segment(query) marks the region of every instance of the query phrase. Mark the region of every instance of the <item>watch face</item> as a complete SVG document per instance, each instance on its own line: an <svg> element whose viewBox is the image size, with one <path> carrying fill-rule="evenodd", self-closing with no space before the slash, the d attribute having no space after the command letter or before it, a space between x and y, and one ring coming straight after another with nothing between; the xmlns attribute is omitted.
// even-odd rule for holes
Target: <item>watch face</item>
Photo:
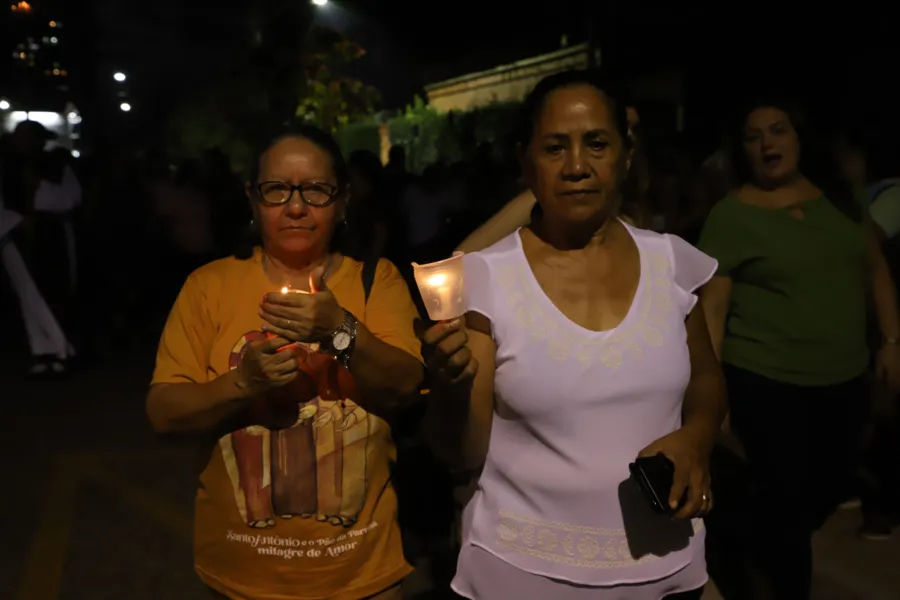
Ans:
<svg viewBox="0 0 900 600"><path fill-rule="evenodd" d="M339 331L334 335L333 340L333 346L336 351L341 352L347 349L350 345L351 341L351 337L349 333L344 331Z"/></svg>

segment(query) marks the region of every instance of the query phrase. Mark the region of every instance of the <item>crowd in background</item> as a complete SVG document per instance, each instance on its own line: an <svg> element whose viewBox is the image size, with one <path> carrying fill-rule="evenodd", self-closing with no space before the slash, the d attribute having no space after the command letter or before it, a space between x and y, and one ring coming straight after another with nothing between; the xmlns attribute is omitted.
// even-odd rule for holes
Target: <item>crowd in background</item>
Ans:
<svg viewBox="0 0 900 600"><path fill-rule="evenodd" d="M78 160L54 145L47 131L34 123L2 140L3 199L6 207L24 215L25 225L5 233L1 243L16 241L39 288L75 350L60 360L77 358L102 360L128 349L140 351L153 347L173 300L188 274L210 260L231 254L242 241L252 219L242 174L236 173L223 153L213 148L199 158L177 161L157 152L132 153L118 148ZM427 262L448 256L466 236L524 189L516 163L484 144L467 160L453 164L435 163L420 173L409 173L404 147L394 146L386 166L371 152L355 151L348 156L352 194L347 213L344 253L362 260L380 256L391 259L411 282L410 261ZM628 199L636 207L634 220L640 227L676 234L696 244L708 213L730 188L736 158L727 148L691 151L683 134L661 137L648 134L640 149L647 177L638 197ZM896 280L900 272L900 197L900 155L887 127L855 122L816 131L821 171L849 190L858 206L847 209L877 213L889 264ZM7 331L18 332L6 337L9 352L28 354L16 294L5 284L0 295L0 313ZM36 204L33 199L42 182L60 186L68 177L84 197L59 212ZM435 475L439 481L431 491L420 485L410 492L448 498L434 490L449 489L449 478ZM33 135L39 144L24 150L15 137ZM446 532L422 531L418 540L437 539ZM33 369L32 375L61 375L56 368ZM434 527L435 519L412 520L420 527ZM78 255L77 267L70 267L68 257ZM411 453L406 465L423 458ZM71 226L75 241L66 232L63 223ZM79 365L71 360L66 369Z"/></svg>

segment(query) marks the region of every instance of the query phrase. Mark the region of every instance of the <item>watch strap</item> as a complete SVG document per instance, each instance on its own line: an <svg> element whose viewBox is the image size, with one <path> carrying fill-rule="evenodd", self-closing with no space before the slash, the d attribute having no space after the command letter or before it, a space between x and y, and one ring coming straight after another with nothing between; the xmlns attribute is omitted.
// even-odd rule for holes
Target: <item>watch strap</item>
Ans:
<svg viewBox="0 0 900 600"><path fill-rule="evenodd" d="M347 347L342 350L336 350L333 343L331 344L332 354L344 367L349 369L349 364L352 353L355 347L358 325L358 321L353 314L345 310L345 315L344 320L340 327L336 330L332 336L332 340L341 333L346 333L350 338L350 342Z"/></svg>

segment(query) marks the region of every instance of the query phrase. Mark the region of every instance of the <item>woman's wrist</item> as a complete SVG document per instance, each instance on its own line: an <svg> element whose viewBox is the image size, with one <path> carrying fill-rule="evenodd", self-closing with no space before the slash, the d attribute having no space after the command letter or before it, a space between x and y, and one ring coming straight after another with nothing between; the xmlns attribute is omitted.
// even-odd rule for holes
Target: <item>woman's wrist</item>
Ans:
<svg viewBox="0 0 900 600"><path fill-rule="evenodd" d="M704 416L697 416L687 420L683 424L682 429L687 432L695 442L702 455L707 456L711 453L717 439L721 426L715 418Z"/></svg>
<svg viewBox="0 0 900 600"><path fill-rule="evenodd" d="M230 370L215 381L221 385L223 398L232 401L244 401L249 399L257 394L252 383L243 376L242 368L238 367Z"/></svg>

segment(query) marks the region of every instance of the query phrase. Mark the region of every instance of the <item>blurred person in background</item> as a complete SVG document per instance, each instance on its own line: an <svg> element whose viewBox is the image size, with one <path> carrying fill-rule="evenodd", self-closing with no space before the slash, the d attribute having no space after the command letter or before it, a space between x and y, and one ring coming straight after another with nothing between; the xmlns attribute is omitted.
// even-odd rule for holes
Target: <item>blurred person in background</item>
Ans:
<svg viewBox="0 0 900 600"><path fill-rule="evenodd" d="M837 144L837 156L843 178L854 188L858 200L868 212L876 233L881 241L884 253L895 283L900 281L900 182L900 157L892 137L883 132L893 130L881 118L877 127L867 129L864 125L850 128L841 135ZM862 538L878 541L889 539L893 531L900 523L900 469L895 458L900 454L900 407L896 391L876 382L872 391L870 413L864 436L864 454L861 472L861 498L863 521L859 533ZM870 342L876 350L881 340L874 318L870 328Z"/></svg>
<svg viewBox="0 0 900 600"><path fill-rule="evenodd" d="M824 146L812 140L803 118L787 102L777 99L753 102L738 114L731 137L736 142L731 160L738 186L712 209L700 237L699 248L718 260L718 272L701 292L711 338L727 379L730 410L729 425L744 449L756 493L751 510L743 516L753 519L749 532L750 571L731 575L740 580L719 586L727 596L780 600L808 600L812 573L812 537L853 487L868 389L865 375L869 362L866 334L867 295L874 297L881 339L875 360L878 377L891 387L900 386L900 319L895 288L878 239L848 186L836 181L831 160L818 154ZM731 563L742 564L743 547L723 557ZM720 493L719 511L731 509Z"/></svg>
<svg viewBox="0 0 900 600"><path fill-rule="evenodd" d="M157 228L157 282L154 286L155 304L159 307L169 306L188 274L202 265L220 256L214 235L209 181L199 161L187 160L182 163L171 179L160 180L153 189L154 213Z"/></svg>
<svg viewBox="0 0 900 600"><path fill-rule="evenodd" d="M349 187L352 191L352 199L347 208L347 241L352 247L344 250L350 255L360 260L376 260L382 257L388 257L388 245L391 241L392 220L395 215L390 211L385 196L384 169L378 156L369 151L357 150L350 155L347 162Z"/></svg>
<svg viewBox="0 0 900 600"><path fill-rule="evenodd" d="M62 324L75 300L74 288L76 280L74 234L71 222L72 214L81 201L81 190L62 148L48 153L45 146L57 137L38 122L24 121L16 126L0 166L5 226L4 263L20 302L32 356L29 374L36 376L56 376L65 374L76 354L71 339L64 333ZM21 246L12 239L14 234ZM25 222L19 227L21 218Z"/></svg>

